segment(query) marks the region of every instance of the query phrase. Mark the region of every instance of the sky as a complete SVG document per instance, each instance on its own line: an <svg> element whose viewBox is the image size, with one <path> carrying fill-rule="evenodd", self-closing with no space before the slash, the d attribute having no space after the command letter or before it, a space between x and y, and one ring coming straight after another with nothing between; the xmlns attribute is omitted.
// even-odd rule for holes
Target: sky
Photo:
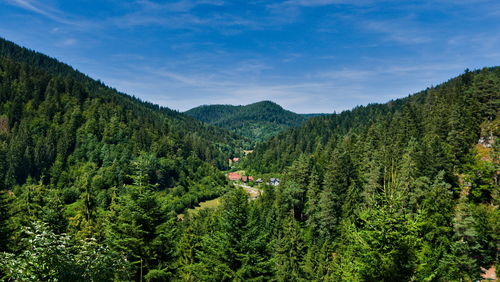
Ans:
<svg viewBox="0 0 500 282"><path fill-rule="evenodd" d="M174 0L170 1L80 0L0 0L0 37L56 58L120 91L163 106L182 111L204 104L247 104L264 100L275 101L285 108L300 113L332 113L371 103L381 103L412 94L443 82L469 69L500 65L500 0L397 0L283 0L279 1L247 0Z"/></svg>

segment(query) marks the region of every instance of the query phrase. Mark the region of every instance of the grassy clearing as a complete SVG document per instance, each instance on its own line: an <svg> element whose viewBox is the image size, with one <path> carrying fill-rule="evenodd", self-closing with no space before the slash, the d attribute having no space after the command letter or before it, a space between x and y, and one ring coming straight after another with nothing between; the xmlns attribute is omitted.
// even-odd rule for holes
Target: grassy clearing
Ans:
<svg viewBox="0 0 500 282"><path fill-rule="evenodd" d="M187 210L186 214L192 216L198 213L199 211L200 210L208 208L214 208L218 207L221 203L221 202L220 198L215 198L217 199L214 199L206 201L199 203L199 205L193 208ZM185 216L184 214L179 214L178 217L179 219L183 220Z"/></svg>
<svg viewBox="0 0 500 282"><path fill-rule="evenodd" d="M196 215L200 210L209 208L210 209L217 208L221 203L221 197L217 198L199 203L199 205L193 208L187 210L186 213L178 215L178 219L182 220L185 218L185 214L189 215L190 216ZM262 192L260 189L249 187L243 187L243 188L248 195L250 199L255 199L260 196Z"/></svg>
<svg viewBox="0 0 500 282"><path fill-rule="evenodd" d="M214 208L218 207L221 203L220 198L215 198L217 199L214 199L199 203L199 205L194 208L190 209L188 209L188 213L193 214L197 213L199 210L209 208Z"/></svg>

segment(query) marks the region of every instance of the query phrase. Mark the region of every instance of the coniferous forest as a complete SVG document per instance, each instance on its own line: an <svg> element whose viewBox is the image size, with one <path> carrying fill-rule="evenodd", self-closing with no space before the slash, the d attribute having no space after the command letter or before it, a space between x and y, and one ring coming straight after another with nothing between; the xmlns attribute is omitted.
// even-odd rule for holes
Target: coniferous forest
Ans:
<svg viewBox="0 0 500 282"><path fill-rule="evenodd" d="M223 128L230 130L255 142L261 142L291 127L296 127L306 120L306 116L298 114L285 110L280 106L270 101L263 101L244 106L220 105L207 105L196 107L185 112L186 114L204 122Z"/></svg>
<svg viewBox="0 0 500 282"><path fill-rule="evenodd" d="M480 279L483 272L498 265L500 222L499 204L500 152L498 112L500 108L500 67L468 71L444 83L402 99L359 107L337 114L287 120L295 125L273 137L261 134L254 151L242 159L236 166L257 178L272 175L282 180L278 186L260 184L261 195L250 201L245 190L229 182L225 174L230 168L227 160L242 153L251 142L251 135L198 121L184 114L123 94L54 59L0 39L0 279L7 281L471 281ZM216 199L221 202L217 207L188 212L202 202Z"/></svg>

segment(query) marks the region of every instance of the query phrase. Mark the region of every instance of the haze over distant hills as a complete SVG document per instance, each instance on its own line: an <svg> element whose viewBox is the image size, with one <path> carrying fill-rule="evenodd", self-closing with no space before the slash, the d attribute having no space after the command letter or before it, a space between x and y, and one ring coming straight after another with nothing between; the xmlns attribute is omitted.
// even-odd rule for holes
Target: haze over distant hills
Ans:
<svg viewBox="0 0 500 282"><path fill-rule="evenodd" d="M185 113L201 121L233 131L254 141L261 142L289 128L298 126L308 118L325 114L298 114L284 109L279 105L271 101L263 101L247 105L204 105L188 110Z"/></svg>

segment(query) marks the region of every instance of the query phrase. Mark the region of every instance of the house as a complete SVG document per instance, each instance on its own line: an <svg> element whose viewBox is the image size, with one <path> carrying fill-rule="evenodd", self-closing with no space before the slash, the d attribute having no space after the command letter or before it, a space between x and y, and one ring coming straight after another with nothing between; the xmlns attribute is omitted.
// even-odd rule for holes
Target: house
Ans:
<svg viewBox="0 0 500 282"><path fill-rule="evenodd" d="M228 179L232 181L237 181L242 179L242 176L239 174L235 172L231 172L229 173L228 174Z"/></svg>
<svg viewBox="0 0 500 282"><path fill-rule="evenodd" d="M258 184L263 183L263 180L260 178L258 178L255 182Z"/></svg>
<svg viewBox="0 0 500 282"><path fill-rule="evenodd" d="M236 157L235 157L231 160L234 162L239 162L240 159Z"/></svg>
<svg viewBox="0 0 500 282"><path fill-rule="evenodd" d="M494 143L494 137L492 136L488 136L486 137L480 137L479 141L478 139L478 144L480 144L484 146L486 148L491 148L493 143Z"/></svg>
<svg viewBox="0 0 500 282"><path fill-rule="evenodd" d="M254 181L254 178L251 176L242 176L241 181L246 182L244 183Z"/></svg>
<svg viewBox="0 0 500 282"><path fill-rule="evenodd" d="M269 184L273 186L277 186L281 183L280 182L279 178L270 178L269 183Z"/></svg>

